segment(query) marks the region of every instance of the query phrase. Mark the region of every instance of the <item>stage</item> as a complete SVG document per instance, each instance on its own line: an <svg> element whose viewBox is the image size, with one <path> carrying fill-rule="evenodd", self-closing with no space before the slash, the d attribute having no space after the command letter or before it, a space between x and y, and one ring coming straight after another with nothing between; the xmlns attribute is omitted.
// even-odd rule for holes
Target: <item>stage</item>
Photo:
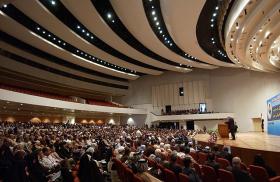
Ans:
<svg viewBox="0 0 280 182"><path fill-rule="evenodd" d="M231 147L231 151L234 156L240 156L243 162L248 165L252 164L255 155L259 153L263 155L268 164L275 170L276 170L278 175L280 175L280 136L268 135L265 131L264 133L260 132L248 132L246 133L236 133L236 140L231 140L228 138L218 138L216 143L221 149L225 145ZM198 142L204 146L209 145L208 141L211 135L208 134L198 134L194 137Z"/></svg>
<svg viewBox="0 0 280 182"><path fill-rule="evenodd" d="M265 133L259 132L248 132L246 133L236 133L236 140L231 140L228 138L219 138L218 136L217 144L235 147L252 149L268 151L280 152L280 136L270 135L264 132ZM198 141L204 142L208 142L210 135L208 134L197 134L194 138Z"/></svg>

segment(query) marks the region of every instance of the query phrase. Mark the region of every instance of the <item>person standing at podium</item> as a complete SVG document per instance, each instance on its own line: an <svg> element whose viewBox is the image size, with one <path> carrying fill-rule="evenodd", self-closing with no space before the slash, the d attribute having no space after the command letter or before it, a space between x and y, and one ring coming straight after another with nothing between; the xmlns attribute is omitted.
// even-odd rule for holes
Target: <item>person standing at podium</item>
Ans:
<svg viewBox="0 0 280 182"><path fill-rule="evenodd" d="M235 133L236 131L234 119L230 117L228 117L227 120L228 127L232 137L232 140L235 140Z"/></svg>

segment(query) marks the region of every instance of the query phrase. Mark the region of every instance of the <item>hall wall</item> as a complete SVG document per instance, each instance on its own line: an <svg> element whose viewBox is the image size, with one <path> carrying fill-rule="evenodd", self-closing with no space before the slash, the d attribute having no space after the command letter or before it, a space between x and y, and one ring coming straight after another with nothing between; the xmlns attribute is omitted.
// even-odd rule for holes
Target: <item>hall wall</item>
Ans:
<svg viewBox="0 0 280 182"><path fill-rule="evenodd" d="M152 87L160 85L177 83L184 81L202 81L209 85L209 88L206 93L207 97L208 111L221 112L231 112L235 113L235 120L237 123L241 132L253 131L253 123L251 118L259 117L262 113L265 121L265 130L267 125L266 118L266 100L280 92L280 73L266 73L234 68L219 68L214 70L207 70L195 69L191 72L186 74L169 72L159 76L144 76L134 81L130 81L128 94L117 101L129 106L137 106L137 108L144 108L148 109L148 113L152 112L159 114L162 107L153 107L152 92ZM148 116L136 122L150 124L149 113ZM184 105L181 109L185 109Z"/></svg>

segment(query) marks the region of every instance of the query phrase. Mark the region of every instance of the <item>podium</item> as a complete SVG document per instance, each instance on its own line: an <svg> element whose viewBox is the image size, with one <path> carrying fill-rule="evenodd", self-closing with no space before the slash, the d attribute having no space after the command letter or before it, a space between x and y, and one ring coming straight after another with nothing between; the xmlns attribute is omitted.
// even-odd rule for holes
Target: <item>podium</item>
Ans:
<svg viewBox="0 0 280 182"><path fill-rule="evenodd" d="M229 138L229 132L228 125L224 123L220 123L219 125L218 123L218 131L221 138Z"/></svg>

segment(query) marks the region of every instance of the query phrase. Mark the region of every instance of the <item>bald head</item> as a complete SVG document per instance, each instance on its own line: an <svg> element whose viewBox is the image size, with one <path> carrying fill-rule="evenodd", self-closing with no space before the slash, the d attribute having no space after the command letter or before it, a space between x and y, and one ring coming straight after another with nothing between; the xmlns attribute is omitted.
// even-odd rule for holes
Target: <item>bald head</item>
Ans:
<svg viewBox="0 0 280 182"><path fill-rule="evenodd" d="M232 160L232 167L235 167L240 168L241 164L241 159L238 157L234 157Z"/></svg>

